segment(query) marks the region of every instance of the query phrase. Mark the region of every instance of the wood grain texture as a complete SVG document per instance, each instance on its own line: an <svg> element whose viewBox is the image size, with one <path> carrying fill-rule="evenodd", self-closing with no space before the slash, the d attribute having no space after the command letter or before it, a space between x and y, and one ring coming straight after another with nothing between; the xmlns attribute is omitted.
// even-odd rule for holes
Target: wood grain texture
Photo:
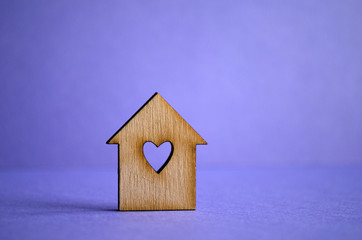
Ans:
<svg viewBox="0 0 362 240"><path fill-rule="evenodd" d="M118 172L119 182L118 206L119 210L170 210L195 209L196 205L196 144L207 144L205 140L157 93L156 93L106 142L109 144L118 144L119 166ZM173 153L170 160L160 173L157 173L149 164L143 154L143 144L148 141L153 142L158 146L166 141L170 141L173 146Z"/></svg>

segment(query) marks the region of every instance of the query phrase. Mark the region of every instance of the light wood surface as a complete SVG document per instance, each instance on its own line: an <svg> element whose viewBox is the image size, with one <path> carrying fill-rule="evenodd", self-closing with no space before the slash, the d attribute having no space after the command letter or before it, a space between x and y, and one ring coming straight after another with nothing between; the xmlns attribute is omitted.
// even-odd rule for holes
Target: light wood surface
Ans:
<svg viewBox="0 0 362 240"><path fill-rule="evenodd" d="M118 185L119 189L118 196L118 206L119 210L170 210L195 209L196 201L196 144L207 144L205 140L156 92L107 142L109 144L118 144L119 167L118 168ZM164 142L168 141L172 143L173 149L172 157L164 168L158 173L150 166L143 154L143 144L148 141L152 142L158 146Z"/></svg>

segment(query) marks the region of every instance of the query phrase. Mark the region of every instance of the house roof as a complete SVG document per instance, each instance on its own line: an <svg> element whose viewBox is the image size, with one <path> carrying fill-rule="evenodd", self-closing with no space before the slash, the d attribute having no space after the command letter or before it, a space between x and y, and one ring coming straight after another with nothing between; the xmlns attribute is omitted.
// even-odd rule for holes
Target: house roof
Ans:
<svg viewBox="0 0 362 240"><path fill-rule="evenodd" d="M121 126L121 128L116 131L110 138L106 143L109 144L119 144L119 140L118 137L121 133L126 127L128 125L146 108L151 105L153 106L157 106L164 107L168 109L169 109L168 114L175 116L176 120L177 121L183 125L185 125L192 131L194 136L196 140L196 144L207 144L205 140L183 119L157 92L151 96L142 106L142 107L135 112L130 119ZM160 113L155 113L158 114Z"/></svg>

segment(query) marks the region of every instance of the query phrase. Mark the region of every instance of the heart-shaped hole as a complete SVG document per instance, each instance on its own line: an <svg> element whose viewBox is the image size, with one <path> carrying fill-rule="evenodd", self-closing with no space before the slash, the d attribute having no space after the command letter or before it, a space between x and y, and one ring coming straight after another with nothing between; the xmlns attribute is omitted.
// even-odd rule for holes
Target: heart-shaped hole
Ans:
<svg viewBox="0 0 362 240"><path fill-rule="evenodd" d="M164 142L158 146L152 142L149 141L144 143L143 148L143 153L146 159L153 169L158 173L160 173L166 166L170 160L172 156L173 152L173 147L172 143L168 141Z"/></svg>

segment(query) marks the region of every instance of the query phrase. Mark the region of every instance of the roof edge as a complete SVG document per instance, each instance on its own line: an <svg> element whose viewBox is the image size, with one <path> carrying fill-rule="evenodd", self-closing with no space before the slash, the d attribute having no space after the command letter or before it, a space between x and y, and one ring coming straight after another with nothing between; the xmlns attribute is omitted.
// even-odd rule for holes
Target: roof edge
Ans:
<svg viewBox="0 0 362 240"><path fill-rule="evenodd" d="M117 144L119 143L112 142L113 138L130 122L146 105L157 95L158 95L158 92L156 92L139 108L121 127L107 140L106 144Z"/></svg>

